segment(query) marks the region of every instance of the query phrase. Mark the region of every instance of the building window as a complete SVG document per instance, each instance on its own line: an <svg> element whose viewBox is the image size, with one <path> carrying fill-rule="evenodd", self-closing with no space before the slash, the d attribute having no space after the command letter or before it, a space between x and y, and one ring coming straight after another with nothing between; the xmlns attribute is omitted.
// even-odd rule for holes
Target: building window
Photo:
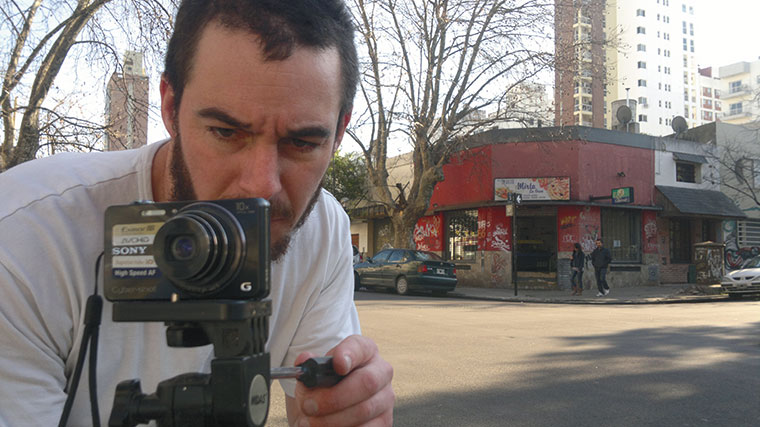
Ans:
<svg viewBox="0 0 760 427"><path fill-rule="evenodd" d="M682 28L683 34L687 34L687 25L686 21L682 21Z"/></svg>
<svg viewBox="0 0 760 427"><path fill-rule="evenodd" d="M638 86L641 87L645 87L647 86L646 82L647 81L643 79L639 79L638 82Z"/></svg>
<svg viewBox="0 0 760 427"><path fill-rule="evenodd" d="M637 26L637 34L645 34L646 32L645 27L643 27L639 26L638 28Z"/></svg>
<svg viewBox="0 0 760 427"><path fill-rule="evenodd" d="M640 262L641 256L641 220L639 211L620 209L602 208L601 213L602 237L605 246L610 249L614 262Z"/></svg>
<svg viewBox="0 0 760 427"><path fill-rule="evenodd" d="M468 210L452 211L446 215L446 223L447 259L457 261L475 261L477 249L478 223L478 217L477 210Z"/></svg>
<svg viewBox="0 0 760 427"><path fill-rule="evenodd" d="M697 164L688 162L676 162L676 182L697 183L697 174L699 167Z"/></svg>
<svg viewBox="0 0 760 427"><path fill-rule="evenodd" d="M643 106L641 107L645 107L648 105L648 101L647 97L639 97L638 100L639 105Z"/></svg>
<svg viewBox="0 0 760 427"><path fill-rule="evenodd" d="M694 45L694 40L690 40L690 52L692 52L693 53L695 48Z"/></svg>
<svg viewBox="0 0 760 427"><path fill-rule="evenodd" d="M646 69L646 62L644 61L638 61L638 65L637 63L639 69Z"/></svg>
<svg viewBox="0 0 760 427"><path fill-rule="evenodd" d="M741 80L737 80L729 83L729 93L733 94L734 93L741 91L742 85L742 84Z"/></svg>
<svg viewBox="0 0 760 427"><path fill-rule="evenodd" d="M643 16L641 17L645 16L645 10L641 9L637 9L636 14L638 16Z"/></svg>
<svg viewBox="0 0 760 427"><path fill-rule="evenodd" d="M643 44L638 44L637 47L637 51L640 51L645 52L646 50L646 46Z"/></svg>
<svg viewBox="0 0 760 427"><path fill-rule="evenodd" d="M690 23L689 26L689 33L692 37L694 34L694 27L693 23Z"/></svg>
<svg viewBox="0 0 760 427"><path fill-rule="evenodd" d="M707 111L703 111L703 120L708 121L713 121L713 112Z"/></svg>
<svg viewBox="0 0 760 427"><path fill-rule="evenodd" d="M686 219L672 219L670 223L670 259L671 263L689 263L691 259L691 233L690 220Z"/></svg>
<svg viewBox="0 0 760 427"><path fill-rule="evenodd" d="M730 104L729 109L729 115L731 116L741 114L743 110L742 109L742 103L740 102L738 103L734 103Z"/></svg>
<svg viewBox="0 0 760 427"><path fill-rule="evenodd" d="M686 51L688 50L688 43L686 38L683 38L683 50Z"/></svg>
<svg viewBox="0 0 760 427"><path fill-rule="evenodd" d="M647 122L647 115L640 114L638 117L638 121L641 122Z"/></svg>
<svg viewBox="0 0 760 427"><path fill-rule="evenodd" d="M756 220L748 219L749 220L737 221L737 241L738 247L743 248L760 247L760 221Z"/></svg>
<svg viewBox="0 0 760 427"><path fill-rule="evenodd" d="M760 160L744 158L736 162L736 172L737 178L741 181L740 185L745 184L754 188L760 188Z"/></svg>

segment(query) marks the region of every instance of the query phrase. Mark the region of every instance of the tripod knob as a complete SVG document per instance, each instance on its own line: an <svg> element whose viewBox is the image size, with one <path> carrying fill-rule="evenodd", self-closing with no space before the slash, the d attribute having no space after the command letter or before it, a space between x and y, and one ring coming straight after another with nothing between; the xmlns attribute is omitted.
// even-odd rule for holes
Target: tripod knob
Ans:
<svg viewBox="0 0 760 427"><path fill-rule="evenodd" d="M149 404L145 406L145 410L152 403L161 403L156 400L156 402L150 402L151 399L146 399L146 395L142 393L140 381L135 379L120 382L117 386L115 392L114 403L108 423L109 427L133 427L139 424L149 422L151 418L145 416L139 410L143 402ZM163 414L163 408L159 413Z"/></svg>

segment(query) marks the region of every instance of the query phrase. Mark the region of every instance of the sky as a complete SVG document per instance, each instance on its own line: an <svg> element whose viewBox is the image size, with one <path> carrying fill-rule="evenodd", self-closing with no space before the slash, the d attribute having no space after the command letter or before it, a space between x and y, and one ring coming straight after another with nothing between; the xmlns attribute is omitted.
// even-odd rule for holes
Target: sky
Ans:
<svg viewBox="0 0 760 427"><path fill-rule="evenodd" d="M760 0L697 0L695 4L696 22L695 28L696 46L698 61L701 68L708 66L719 67L742 61L752 61L760 59Z"/></svg>
<svg viewBox="0 0 760 427"><path fill-rule="evenodd" d="M752 61L760 59L760 4L760 0L696 0L695 4L696 20L695 32L698 63L701 68L712 66L715 73L719 67L742 61ZM152 117L149 133L149 142L166 137L166 132L158 117ZM358 149L352 144L343 144L351 151ZM157 86L151 89L157 94ZM676 5L679 0L672 0ZM154 100L158 101L155 95Z"/></svg>

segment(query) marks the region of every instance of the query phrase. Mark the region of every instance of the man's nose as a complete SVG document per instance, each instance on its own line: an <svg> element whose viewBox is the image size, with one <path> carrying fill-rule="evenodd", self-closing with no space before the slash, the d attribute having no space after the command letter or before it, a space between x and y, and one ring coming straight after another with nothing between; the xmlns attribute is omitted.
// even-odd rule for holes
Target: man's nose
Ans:
<svg viewBox="0 0 760 427"><path fill-rule="evenodd" d="M268 200L281 191L280 168L277 144L263 143L263 140L255 143L251 144L250 148L244 153L245 159L242 163L240 172L239 185L243 193L248 197L260 197Z"/></svg>

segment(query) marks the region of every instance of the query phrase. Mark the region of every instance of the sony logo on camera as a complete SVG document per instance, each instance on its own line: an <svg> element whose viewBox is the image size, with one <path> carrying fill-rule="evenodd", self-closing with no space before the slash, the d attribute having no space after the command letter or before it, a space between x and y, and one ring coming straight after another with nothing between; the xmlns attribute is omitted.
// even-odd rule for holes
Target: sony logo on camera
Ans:
<svg viewBox="0 0 760 427"><path fill-rule="evenodd" d="M261 299L269 295L269 204L265 199L253 199L157 203L145 202L109 207L105 214L104 291L106 298L112 301L165 301L179 299Z"/></svg>

